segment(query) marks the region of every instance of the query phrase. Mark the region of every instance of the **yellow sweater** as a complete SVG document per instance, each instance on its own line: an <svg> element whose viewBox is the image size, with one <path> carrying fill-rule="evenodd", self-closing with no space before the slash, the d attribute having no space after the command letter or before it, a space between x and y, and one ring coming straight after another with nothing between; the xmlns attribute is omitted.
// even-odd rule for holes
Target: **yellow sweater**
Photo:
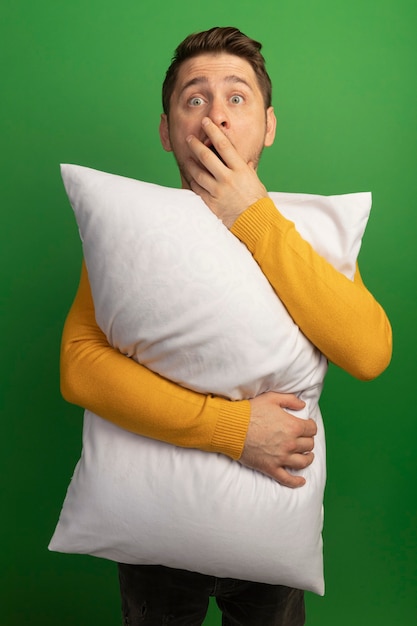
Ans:
<svg viewBox="0 0 417 626"><path fill-rule="evenodd" d="M97 325L87 272L83 263L79 288L64 327L61 354L61 391L66 400L88 409L130 431L177 445L222 453L238 460L242 452L250 416L249 401L232 401L187 390L161 377L112 348ZM278 212L270 199L264 198L247 209L230 229L249 249L294 320L308 338L331 361L359 379L368 380L377 376L386 368L391 358L392 344L391 328L385 312L365 287L357 270L354 282L339 273L301 238L293 224Z"/></svg>

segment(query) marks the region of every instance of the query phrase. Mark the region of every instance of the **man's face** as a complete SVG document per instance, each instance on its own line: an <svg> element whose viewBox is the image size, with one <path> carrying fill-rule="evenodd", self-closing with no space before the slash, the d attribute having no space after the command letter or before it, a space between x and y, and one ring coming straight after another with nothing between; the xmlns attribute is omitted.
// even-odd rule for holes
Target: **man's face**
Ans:
<svg viewBox="0 0 417 626"><path fill-rule="evenodd" d="M238 153L247 163L251 162L257 167L263 148L272 144L275 136L276 121L272 107L265 110L264 100L253 68L245 59L225 53L219 54L204 54L187 60L181 65L175 87L171 97L169 117L162 114L160 128L161 141L165 150L173 152L178 164L183 188L189 188L190 175L187 164L192 155L185 139L190 135L194 135L206 145L210 143L201 126L202 118L208 117L224 132Z"/></svg>

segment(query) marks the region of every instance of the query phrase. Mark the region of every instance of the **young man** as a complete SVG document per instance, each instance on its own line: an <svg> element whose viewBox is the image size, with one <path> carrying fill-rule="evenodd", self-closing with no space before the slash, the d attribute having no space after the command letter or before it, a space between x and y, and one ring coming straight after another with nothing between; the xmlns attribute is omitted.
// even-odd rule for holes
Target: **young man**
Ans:
<svg viewBox="0 0 417 626"><path fill-rule="evenodd" d="M262 150L274 142L276 121L271 102L271 85L260 50L262 46L233 28L216 28L189 37L180 44L164 81L160 135L163 147L173 152L179 168L182 187L193 190L221 220L246 245L296 323L327 358L360 379L372 379L387 367L391 354L391 328L383 310L366 289L357 270L354 281L349 281L312 250L272 203L256 172ZM290 488L302 487L304 480L287 471L307 467L313 460L315 422L291 416L285 409L300 409L304 405L294 396L269 392L249 401L235 402L186 390L156 375L113 349L97 326L87 273L83 266L79 290L64 328L61 364L62 390L64 397L133 432L181 446L221 453L268 475ZM223 613L223 624L297 626L304 623L303 591L289 588L213 577L159 566L119 565L119 571L125 624L202 624L210 595L214 595Z"/></svg>

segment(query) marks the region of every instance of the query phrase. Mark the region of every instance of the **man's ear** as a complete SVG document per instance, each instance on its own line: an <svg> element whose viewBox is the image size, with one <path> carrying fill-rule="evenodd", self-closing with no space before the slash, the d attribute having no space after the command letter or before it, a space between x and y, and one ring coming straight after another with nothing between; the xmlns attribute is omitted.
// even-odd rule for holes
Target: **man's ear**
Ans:
<svg viewBox="0 0 417 626"><path fill-rule="evenodd" d="M159 131L161 143L164 149L169 152L172 151L171 142L170 142L168 126L168 119L166 114L161 114L160 124L159 127Z"/></svg>
<svg viewBox="0 0 417 626"><path fill-rule="evenodd" d="M276 128L277 122L273 107L272 106L267 109L266 114L266 131L264 145L266 147L270 147L273 143L275 138Z"/></svg>

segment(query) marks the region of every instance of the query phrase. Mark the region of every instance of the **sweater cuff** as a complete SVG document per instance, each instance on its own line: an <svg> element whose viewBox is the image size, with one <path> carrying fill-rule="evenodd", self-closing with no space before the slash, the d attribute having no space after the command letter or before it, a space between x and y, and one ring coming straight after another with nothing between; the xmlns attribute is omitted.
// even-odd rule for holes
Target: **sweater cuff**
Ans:
<svg viewBox="0 0 417 626"><path fill-rule="evenodd" d="M291 222L285 218L283 216L269 197L266 197L259 200L243 212L234 223L230 230L235 236L243 242L253 254L257 241L262 238L271 227L272 223L276 227L284 232L291 226Z"/></svg>
<svg viewBox="0 0 417 626"><path fill-rule="evenodd" d="M242 454L250 419L250 404L247 399L242 401L231 401L226 403L222 402L219 412L217 422L212 439L212 450L227 455L235 460L239 459Z"/></svg>

